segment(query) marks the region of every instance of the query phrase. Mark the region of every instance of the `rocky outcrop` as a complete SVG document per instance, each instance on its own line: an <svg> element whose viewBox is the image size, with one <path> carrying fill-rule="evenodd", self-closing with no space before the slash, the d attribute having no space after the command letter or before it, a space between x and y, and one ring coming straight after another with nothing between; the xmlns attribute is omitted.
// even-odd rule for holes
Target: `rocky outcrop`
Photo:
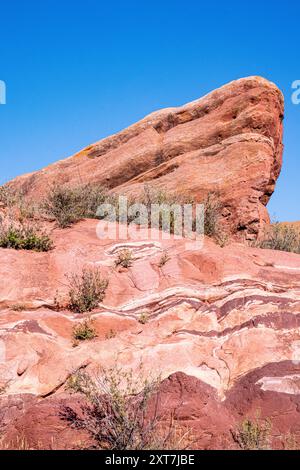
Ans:
<svg viewBox="0 0 300 470"><path fill-rule="evenodd" d="M58 419L59 403L67 401L65 385L71 374L83 368L92 375L102 366L112 366L117 362L124 370L137 368L141 362L147 371L161 372L164 393L170 406L180 399L184 406L180 412L181 419L195 430L199 448L231 448L235 446L230 430L247 416L261 415L272 420L274 445L280 448L289 431L300 444L299 412L300 346L300 266L299 255L249 248L235 242L223 248L206 238L202 250L191 250L190 241L173 239L150 241L142 229L139 240L102 240L97 237L98 221L86 220L69 229L53 231L55 249L47 253L30 253L1 249L0 277L6 281L0 284L0 360L2 426L7 445L15 441L16 436L23 433L31 446L50 448L54 428L62 435L57 447L75 446L82 438ZM98 337L73 347L72 330L74 325L87 315L57 309L54 300L57 296L63 301L68 291L67 275L81 271L83 266L98 266L110 283L104 301L92 314ZM119 251L125 247L131 249L136 259L129 269L116 269L114 261ZM166 252L170 259L160 267L161 255ZM142 325L139 318L146 312L148 321Z"/></svg>
<svg viewBox="0 0 300 470"><path fill-rule="evenodd" d="M197 201L201 201L211 192L218 193L222 207L222 221L231 233L241 238L251 239L256 238L264 224L269 220L266 206L273 191L281 168L282 144L283 96L275 85L260 77L249 77L232 82L200 99L181 107L165 109L154 113L125 130L92 145L72 157L58 162L40 171L17 178L12 184L33 198L40 198L52 183L78 185L79 182L95 182L103 184L115 192L138 195L145 183L165 190L191 196Z"/></svg>
<svg viewBox="0 0 300 470"><path fill-rule="evenodd" d="M271 448L300 447L300 257L295 254L250 248L236 239L255 239L269 219L266 207L281 169L283 98L276 86L261 78L251 77L233 82L186 106L156 112L131 127L41 171L18 178L9 184L31 198L41 200L52 183L75 185L82 183L101 183L114 192L138 196L145 183L201 201L210 193L217 193L221 204L222 224L235 236L222 248L206 237L203 244L153 231L150 238L147 227L139 226L137 238L125 225L111 238L101 236L105 231L106 221L84 220L62 231L46 220L40 221L51 233L55 248L43 253L0 249L0 448L69 449L92 445L90 437L61 418L61 410L65 405L77 411L82 406L82 397L69 391L66 385L73 374L82 370L92 375L99 375L99 367L121 367L123 371L142 369L151 375L161 375L160 405L165 412L176 410L176 419L193 433L193 447L203 449L234 449L239 446L232 436L244 418L268 420L272 423L270 441ZM69 279L87 267L98 267L108 284L104 300L90 314L76 314L66 308L69 289ZM95 338L74 344L72 332L80 320L91 317L97 333ZM116 259L124 248L132 252L132 265L127 268L117 266Z"/></svg>

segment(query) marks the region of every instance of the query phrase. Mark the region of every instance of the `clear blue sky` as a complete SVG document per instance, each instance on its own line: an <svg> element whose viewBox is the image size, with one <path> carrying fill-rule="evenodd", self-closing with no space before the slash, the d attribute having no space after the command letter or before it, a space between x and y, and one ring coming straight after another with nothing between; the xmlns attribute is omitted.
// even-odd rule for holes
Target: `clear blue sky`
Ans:
<svg viewBox="0 0 300 470"><path fill-rule="evenodd" d="M270 213L280 220L300 220L299 144L300 126L300 107L291 103L291 83L300 78L299 41L300 17L300 3L293 1L204 1L196 0L106 1L86 0L82 1L52 0L11 0L1 2L0 51L0 79L7 83L7 105L0 107L0 183L25 172L29 172L72 154L88 144L128 126L153 110L168 106L176 106L197 98L231 80L250 75L261 75L275 82L284 92L286 101L284 166L277 188L269 206Z"/></svg>

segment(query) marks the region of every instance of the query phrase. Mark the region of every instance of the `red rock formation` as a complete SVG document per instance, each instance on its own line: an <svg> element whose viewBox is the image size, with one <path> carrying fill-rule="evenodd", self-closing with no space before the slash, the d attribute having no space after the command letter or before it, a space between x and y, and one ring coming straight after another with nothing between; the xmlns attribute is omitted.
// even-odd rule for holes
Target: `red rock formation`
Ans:
<svg viewBox="0 0 300 470"><path fill-rule="evenodd" d="M260 77L251 77L232 82L200 99L179 108L171 108L156 112L121 132L86 148L72 157L58 162L38 172L17 178L13 184L22 189L31 197L41 197L53 182L64 184L78 185L78 181L103 183L112 190L124 193L138 194L146 182L165 190L191 196L198 201L202 200L211 192L218 192L222 205L223 222L233 234L252 239L256 237L264 223L269 220L266 205L273 192L281 168L282 158L282 138L283 96L275 85Z"/></svg>
<svg viewBox="0 0 300 470"><path fill-rule="evenodd" d="M97 221L86 220L67 230L53 230L55 249L48 253L30 253L1 249L0 277L6 281L0 284L0 346L1 360L0 365L2 392L3 432L8 446L22 432L32 447L52 447L53 429L60 429L59 447L76 446L81 438L59 420L58 412L60 400L67 400L63 387L71 373L83 367L92 375L99 366L113 366L117 356L119 365L125 369L134 369L142 362L146 370L160 371L165 382L162 386L171 408L181 396L184 405L179 417L196 431L198 448L231 448L235 446L230 432L247 416L254 417L257 412L273 421L274 446L281 447L289 430L294 434L296 442L300 443L299 413L300 345L300 255L249 248L237 243L221 248L207 238L201 251L190 250L185 240L171 240L150 241L142 236L140 240L98 240L96 233ZM65 275L81 271L83 266L98 266L109 280L109 287L102 305L91 314L99 337L72 347L72 327L85 316L66 311L56 311L54 301L57 291L63 300L68 289ZM113 264L117 254L124 246L130 247L136 259L128 270L117 270ZM161 256L166 250L170 259L163 267L158 266ZM149 320L144 326L138 321L142 312L147 312ZM15 304L23 305L23 311L14 311Z"/></svg>
<svg viewBox="0 0 300 470"><path fill-rule="evenodd" d="M61 406L81 407L82 398L69 394L65 385L71 374L84 368L90 374L98 373L99 366L110 367L116 363L125 370L136 369L142 362L144 370L161 373L161 406L168 411L176 410L179 421L192 429L195 439L194 447L204 449L232 449L238 447L231 434L246 417L272 420L271 444L274 449L286 446L290 433L295 446L300 447L300 255L251 248L235 241L222 248L206 237L202 248L196 250L190 240L166 239L149 239L148 229L140 228L139 239L103 239L97 237L97 228L103 230L105 221L84 220L65 230L51 227L55 249L45 253L39 253L0 249L0 428L3 448L17 448L24 443L31 448L72 448L91 444L90 437L69 426L60 416ZM77 184L79 173L82 181L106 183L112 191L138 194L146 181L157 187L192 195L199 201L211 191L219 191L224 220L233 234L240 233L249 238L256 237L268 216L265 206L272 192L281 167L283 102L281 94L274 85L261 78L247 78L231 83L203 98L181 108L165 110L153 114L122 132L93 145L76 155L39 172L18 178L10 184L26 191L28 196L41 198L51 182ZM73 313L57 306L56 298L65 306L68 294L68 276L92 266L98 267L109 283L104 300L91 314L98 335L93 340L81 342L74 348L72 333L75 324L90 315ZM135 260L129 269L116 269L115 259L123 248L131 249ZM165 252L168 256L163 266L159 261ZM146 312L148 321L143 324L139 320Z"/></svg>

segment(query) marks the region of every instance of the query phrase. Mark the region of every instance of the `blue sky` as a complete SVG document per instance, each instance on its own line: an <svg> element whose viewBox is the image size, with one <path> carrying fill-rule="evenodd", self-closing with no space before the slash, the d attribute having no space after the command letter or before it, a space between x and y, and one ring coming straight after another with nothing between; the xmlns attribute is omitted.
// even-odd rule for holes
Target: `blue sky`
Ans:
<svg viewBox="0 0 300 470"><path fill-rule="evenodd" d="M52 0L35 1L12 0L0 3L0 79L7 83L7 104L0 107L0 184L23 172L29 172L72 154L87 145L121 129L159 108L179 105L197 98L231 80L250 75L261 75L275 82L284 92L286 102L284 167L275 192L269 205L270 214L280 220L300 220L298 204L300 198L299 163L300 107L291 103L292 82L300 78L299 39L300 3L292 1L279 2L269 1L191 1L187 0L115 1L86 0L82 1Z"/></svg>

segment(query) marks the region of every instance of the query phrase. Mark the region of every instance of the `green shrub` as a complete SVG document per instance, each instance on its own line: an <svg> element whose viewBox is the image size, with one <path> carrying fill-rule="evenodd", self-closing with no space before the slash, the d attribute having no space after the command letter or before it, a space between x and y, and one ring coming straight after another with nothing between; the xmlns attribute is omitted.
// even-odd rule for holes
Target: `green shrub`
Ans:
<svg viewBox="0 0 300 470"><path fill-rule="evenodd" d="M85 320L74 326L73 331L73 339L79 341L90 340L96 337L97 335L95 327L93 326L93 322L90 320Z"/></svg>
<svg viewBox="0 0 300 470"><path fill-rule="evenodd" d="M4 184L6 185L0 186L0 203L4 205L6 207L12 207L16 202L18 198L18 195L16 191L11 188L8 184Z"/></svg>
<svg viewBox="0 0 300 470"><path fill-rule="evenodd" d="M150 212L151 204L160 204L158 205L167 204L169 205L176 204L192 203L193 201L192 199L175 193L168 193L164 190L153 188L149 184L145 184L143 190L142 196L140 198L140 202L146 205Z"/></svg>
<svg viewBox="0 0 300 470"><path fill-rule="evenodd" d="M119 201L118 196L113 194L109 194L103 186L94 184L79 185L75 188L67 186L55 186L51 189L42 205L42 209L46 215L54 219L61 228L65 228L84 218L106 218L102 215L97 215L97 209L102 204L112 204L118 219L120 214ZM176 216L178 210L178 215L183 216L183 204L189 204L194 205L193 199L174 193L167 194L165 191L151 187L150 185L146 184L143 189L143 193L138 197L129 199L128 206L135 204L144 204L147 210L148 215L146 222L148 226L152 223L152 227L175 234L182 235L182 226L176 227ZM226 242L226 237L220 225L220 202L217 194L211 192L203 202L205 207L204 222L204 234L215 239L222 247ZM127 217L127 223L133 223L140 224L138 214ZM152 205L156 205L160 206L156 219L151 211L153 209ZM195 230L195 222L191 221L193 226L193 230Z"/></svg>
<svg viewBox="0 0 300 470"><path fill-rule="evenodd" d="M149 320L150 316L149 316L148 312L141 312L139 316L139 320L138 318L139 323L144 324L146 324Z"/></svg>
<svg viewBox="0 0 300 470"><path fill-rule="evenodd" d="M24 304L13 304L11 307L12 310L18 312L20 312L26 310L26 305Z"/></svg>
<svg viewBox="0 0 300 470"><path fill-rule="evenodd" d="M41 214L39 205L34 203L30 200L19 199L14 206L14 217L18 219L21 223L26 223L26 221L31 220L39 219Z"/></svg>
<svg viewBox="0 0 300 470"><path fill-rule="evenodd" d="M56 221L59 227L64 228L71 226L74 223L84 218L97 218L96 214L98 206L106 201L107 196L103 186L87 184L73 188L66 186L55 186L51 189L42 205L43 210L45 213Z"/></svg>
<svg viewBox="0 0 300 470"><path fill-rule="evenodd" d="M36 215L39 215L39 210L38 205L33 203L33 201L28 199L24 197L24 192L21 190L13 189L10 185L6 184L6 185L0 187L0 203L10 210L13 215L13 218L22 222L25 220L35 218Z"/></svg>
<svg viewBox="0 0 300 470"><path fill-rule="evenodd" d="M270 435L271 425L269 421L264 421L261 423L257 418L254 422L249 419L246 419L235 432L232 433L233 437L235 441L239 446L243 450L268 450L270 443Z"/></svg>
<svg viewBox="0 0 300 470"><path fill-rule="evenodd" d="M204 207L204 234L209 237L216 239L220 237L221 233L220 222L219 224L220 216L220 212L221 208L220 203L218 196L214 193L209 193L205 200L203 201Z"/></svg>
<svg viewBox="0 0 300 470"><path fill-rule="evenodd" d="M64 405L59 416L75 429L81 429L87 431L93 440L94 444L93 448L109 450L120 450L187 449L191 441L188 431L183 428L176 427L173 417L169 418L160 414L159 407L159 379L153 380L142 377L140 373L132 370L125 372L122 368L115 366L111 368L102 370L94 380L87 373L80 371L69 378L67 387L71 392L80 393L86 398L86 402L79 411ZM165 425L160 425L163 420Z"/></svg>
<svg viewBox="0 0 300 470"><path fill-rule="evenodd" d="M148 185L145 184L143 193L137 202L141 202L147 207L148 213L148 221L149 227L151 222L151 204L157 204L162 206L160 213L159 223L156 228L163 230L170 230L170 233L181 235L181 231L182 227L178 227L177 231L175 221L176 214L174 210L172 210L172 206L178 205L182 205L182 216L183 214L183 205L186 204L196 205L192 198L174 193L167 194L164 190L155 189ZM209 237L214 239L220 246L224 246L226 243L228 238L221 226L220 221L221 205L218 193L209 193L207 197L201 202L204 206L204 234ZM191 222L192 222L193 231L197 230L195 217ZM170 212L166 209L163 208L164 203L171 208ZM163 222L165 217L170 219L167 223Z"/></svg>
<svg viewBox="0 0 300 470"><path fill-rule="evenodd" d="M178 211L178 215L183 216L183 204L193 204L193 199L174 193L167 194L164 190L154 188L147 184L143 187L143 193L137 202L143 203L146 207L148 212L148 227L152 222L152 227L165 231L170 231L171 234L182 235L182 226L176 226L176 211L178 210L177 206L181 206L181 212ZM151 206L155 204L161 206L158 220L153 220L151 210ZM177 209L174 209L175 205Z"/></svg>
<svg viewBox="0 0 300 470"><path fill-rule="evenodd" d="M161 269L170 259L170 258L167 253L163 253L163 254L160 259L158 265Z"/></svg>
<svg viewBox="0 0 300 470"><path fill-rule="evenodd" d="M33 225L10 222L8 225L2 222L0 229L0 248L11 248L19 250L29 250L41 252L47 252L53 248L53 243L47 234L43 232L38 228Z"/></svg>
<svg viewBox="0 0 300 470"><path fill-rule="evenodd" d="M118 255L115 261L115 266L121 266L125 268L128 268L132 266L134 259L133 255L131 250L127 249L124 249L118 253Z"/></svg>
<svg viewBox="0 0 300 470"><path fill-rule="evenodd" d="M290 432L286 435L284 435L282 441L284 451L285 450L291 450L296 451L294 450L299 450L299 442L297 442L297 436L294 434Z"/></svg>
<svg viewBox="0 0 300 470"><path fill-rule="evenodd" d="M300 253L300 231L291 226L287 225L283 225L276 223L268 228L264 236L264 238L257 243L256 246L263 249L268 249L284 251L289 252Z"/></svg>
<svg viewBox="0 0 300 470"><path fill-rule="evenodd" d="M80 275L74 275L69 278L69 301L68 308L72 311L79 313L87 312L91 311L98 306L98 305L103 299L108 285L108 281L102 278L99 268L85 268Z"/></svg>

